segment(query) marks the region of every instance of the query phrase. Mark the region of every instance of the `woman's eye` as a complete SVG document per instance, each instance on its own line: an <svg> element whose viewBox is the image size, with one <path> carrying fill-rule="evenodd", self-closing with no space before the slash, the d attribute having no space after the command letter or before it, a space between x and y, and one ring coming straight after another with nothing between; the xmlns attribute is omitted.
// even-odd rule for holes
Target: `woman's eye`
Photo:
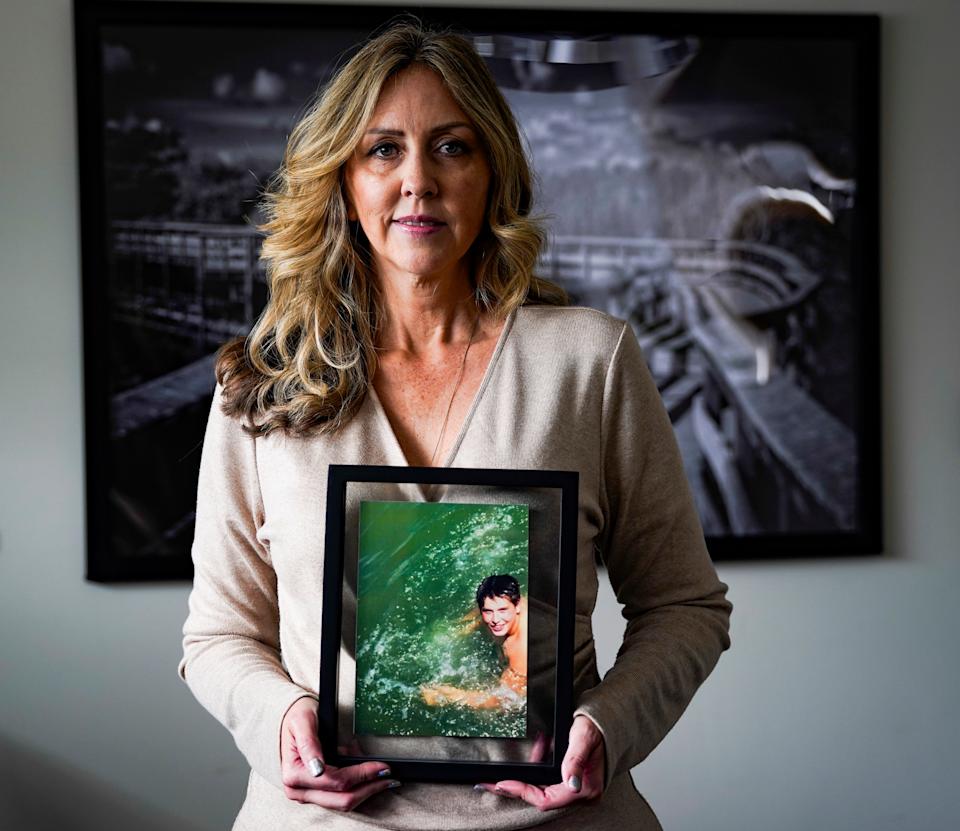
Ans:
<svg viewBox="0 0 960 831"><path fill-rule="evenodd" d="M387 142L375 145L370 149L369 154L374 157L384 159L393 157L398 152L398 148L395 144Z"/></svg>
<svg viewBox="0 0 960 831"><path fill-rule="evenodd" d="M455 140L449 140L441 143L438 148L443 155L451 156L464 154L467 150L467 146L461 141Z"/></svg>

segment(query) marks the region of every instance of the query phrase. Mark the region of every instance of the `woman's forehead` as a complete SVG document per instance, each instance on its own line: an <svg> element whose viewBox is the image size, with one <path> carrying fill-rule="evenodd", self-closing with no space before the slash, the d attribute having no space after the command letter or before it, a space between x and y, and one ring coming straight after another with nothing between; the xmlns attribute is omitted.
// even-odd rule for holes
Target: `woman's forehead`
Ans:
<svg viewBox="0 0 960 831"><path fill-rule="evenodd" d="M387 79L380 92L369 126L383 127L391 129L401 125L409 129L430 129L438 124L460 122L470 127L470 119L457 103L439 74L430 68L421 64L413 64Z"/></svg>

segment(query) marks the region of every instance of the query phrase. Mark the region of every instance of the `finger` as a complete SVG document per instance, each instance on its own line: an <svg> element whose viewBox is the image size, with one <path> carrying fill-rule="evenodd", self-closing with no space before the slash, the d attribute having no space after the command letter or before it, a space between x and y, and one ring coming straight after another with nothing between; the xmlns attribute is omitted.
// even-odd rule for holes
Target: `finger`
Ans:
<svg viewBox="0 0 960 831"><path fill-rule="evenodd" d="M584 773L589 753L580 741L576 740L572 731L569 745L561 765L561 776L564 784L570 791L577 793L581 792Z"/></svg>
<svg viewBox="0 0 960 831"><path fill-rule="evenodd" d="M564 807L573 803L585 800L589 798L586 789L583 789L579 792L574 791L565 784L561 783L543 789L543 798L537 806L541 811L553 810Z"/></svg>
<svg viewBox="0 0 960 831"><path fill-rule="evenodd" d="M502 796L510 798L521 799L542 811L554 810L589 798L584 790L579 793L573 791L564 784L556 784L543 789L517 781L508 780L499 783L491 788L486 785L479 785L474 787L490 790Z"/></svg>
<svg viewBox="0 0 960 831"><path fill-rule="evenodd" d="M339 768L328 767L323 776L317 780L319 787L325 790L338 791L349 791L367 783L380 781L390 776L391 771L388 765L378 762L368 762Z"/></svg>
<svg viewBox="0 0 960 831"><path fill-rule="evenodd" d="M311 724L303 724L295 721L290 725L295 745L294 767L297 773L303 776L309 776L315 779L322 775L327 765L323 755L323 750ZM295 764L299 759L299 765Z"/></svg>
<svg viewBox="0 0 960 831"><path fill-rule="evenodd" d="M585 718L577 717L571 727L568 747L561 765L561 773L564 784L574 793L580 793L583 788L585 776L589 770L602 740L599 731L592 722Z"/></svg>
<svg viewBox="0 0 960 831"><path fill-rule="evenodd" d="M284 791L287 798L298 802L314 804L333 810L344 811L351 811L364 801L374 795L383 791L400 787L402 783L391 779L385 779L366 783L348 791L337 791L319 790L315 788L307 788L285 787Z"/></svg>
<svg viewBox="0 0 960 831"><path fill-rule="evenodd" d="M285 786L297 789L315 789L341 792L350 790L363 783L381 780L390 776L391 771L388 765L378 762L370 762L338 768L326 763L320 743L316 735L315 719L311 715L301 719L291 719L290 730L292 747L286 754L282 754L282 779Z"/></svg>
<svg viewBox="0 0 960 831"><path fill-rule="evenodd" d="M323 752L316 734L316 719L305 715L290 718L288 734L284 738L287 746L281 754L281 765L284 784L295 787L303 787L311 779L317 779L322 776L326 768Z"/></svg>
<svg viewBox="0 0 960 831"><path fill-rule="evenodd" d="M325 764L321 758L313 757L305 763L299 759L281 765L281 778L284 786L294 788L323 789L331 790L330 783L330 774L336 769Z"/></svg>
<svg viewBox="0 0 960 831"><path fill-rule="evenodd" d="M496 783L494 792L502 796L511 798L520 799L538 808L544 803L545 797L544 791L539 787L518 781L514 780L506 780Z"/></svg>

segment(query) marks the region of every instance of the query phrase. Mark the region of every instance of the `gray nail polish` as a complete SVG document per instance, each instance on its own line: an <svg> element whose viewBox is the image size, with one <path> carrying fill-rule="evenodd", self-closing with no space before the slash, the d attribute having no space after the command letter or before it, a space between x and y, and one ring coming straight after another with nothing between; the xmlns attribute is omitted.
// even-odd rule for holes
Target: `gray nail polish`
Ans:
<svg viewBox="0 0 960 831"><path fill-rule="evenodd" d="M475 791L486 792L487 789L482 785L480 784L476 784L472 787Z"/></svg>
<svg viewBox="0 0 960 831"><path fill-rule="evenodd" d="M385 778L390 776L391 772L390 768L386 768L381 770L377 774L377 778Z"/></svg>
<svg viewBox="0 0 960 831"><path fill-rule="evenodd" d="M580 792L582 786L581 777L577 775L571 775L567 781L567 784L570 789L575 792Z"/></svg>
<svg viewBox="0 0 960 831"><path fill-rule="evenodd" d="M387 788L389 789L393 789L401 787L402 783L396 780L393 780L388 783Z"/></svg>
<svg viewBox="0 0 960 831"><path fill-rule="evenodd" d="M313 777L318 777L322 775L324 770L324 763L318 758L313 758L309 760L308 765L310 771Z"/></svg>

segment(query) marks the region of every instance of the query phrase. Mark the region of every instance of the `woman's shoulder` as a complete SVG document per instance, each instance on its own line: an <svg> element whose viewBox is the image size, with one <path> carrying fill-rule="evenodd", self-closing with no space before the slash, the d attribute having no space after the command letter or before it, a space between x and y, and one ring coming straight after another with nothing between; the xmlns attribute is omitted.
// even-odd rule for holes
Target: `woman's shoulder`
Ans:
<svg viewBox="0 0 960 831"><path fill-rule="evenodd" d="M582 354L588 352L609 356L616 348L625 330L625 321L593 308L573 306L530 305L520 307L517 312L514 327L519 336L561 353L571 349Z"/></svg>

